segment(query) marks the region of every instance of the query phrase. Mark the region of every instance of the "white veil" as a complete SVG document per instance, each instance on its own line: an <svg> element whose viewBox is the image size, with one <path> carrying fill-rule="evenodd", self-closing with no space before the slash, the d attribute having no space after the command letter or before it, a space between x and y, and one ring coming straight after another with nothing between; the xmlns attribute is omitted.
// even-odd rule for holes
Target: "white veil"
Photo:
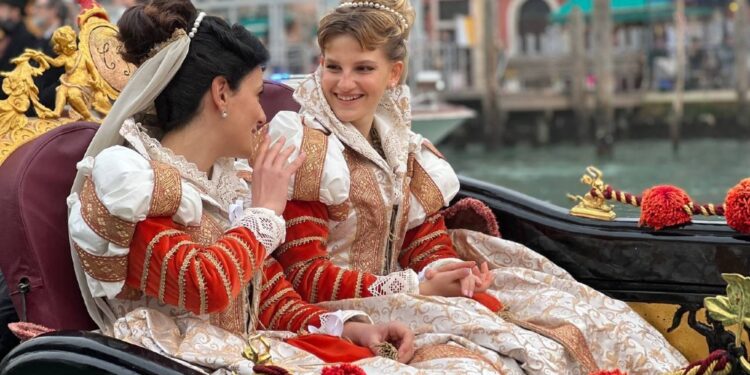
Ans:
<svg viewBox="0 0 750 375"><path fill-rule="evenodd" d="M188 53L191 39L185 31L180 29L175 32L169 43L153 56L140 65L118 97L93 138L83 158L97 156L101 151L111 146L123 144L124 139L119 132L122 125L125 120L151 107L156 98L168 84L180 68ZM72 243L69 237L72 257L78 283L89 314L103 333L109 334L116 317L104 298L94 298L90 292L84 271ZM80 193L84 180L83 172L78 171L74 181L71 193ZM197 17L202 19L203 12Z"/></svg>

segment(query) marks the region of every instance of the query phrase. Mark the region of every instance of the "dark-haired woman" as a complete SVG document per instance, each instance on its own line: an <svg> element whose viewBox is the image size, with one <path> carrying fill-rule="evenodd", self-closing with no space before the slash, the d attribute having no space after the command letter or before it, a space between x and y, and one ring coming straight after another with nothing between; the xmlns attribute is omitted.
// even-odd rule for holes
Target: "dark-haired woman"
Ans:
<svg viewBox="0 0 750 375"><path fill-rule="evenodd" d="M401 361L411 357L413 334L399 323L371 325L368 316L355 310L330 312L303 302L285 279L279 264L267 258L284 238L286 224L281 216L287 196L276 187L285 185L304 159L304 153L289 163L292 148L282 148L283 140L269 146L265 116L258 100L263 91L262 67L269 55L259 41L239 25L231 27L221 19L198 12L189 1L157 0L128 9L119 22L124 59L139 66L94 138L83 160L68 202L71 246L79 283L91 317L104 333L205 368L251 372L253 364L242 357L248 335L258 328L283 331L321 333L273 342L272 352L277 363L315 365L327 361L351 361L373 356L370 349L387 340L399 345ZM239 178L234 159L248 159L254 168L252 187Z"/></svg>

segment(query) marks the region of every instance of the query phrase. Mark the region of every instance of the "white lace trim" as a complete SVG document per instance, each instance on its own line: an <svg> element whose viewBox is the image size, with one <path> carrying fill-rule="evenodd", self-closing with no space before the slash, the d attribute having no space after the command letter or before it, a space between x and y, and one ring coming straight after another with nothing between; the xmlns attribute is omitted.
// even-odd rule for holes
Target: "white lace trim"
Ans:
<svg viewBox="0 0 750 375"><path fill-rule="evenodd" d="M423 282L426 278L425 276L427 271L431 269L436 269L446 264L459 263L463 262L463 260L456 258L443 258L437 260L430 263L426 266L419 272L418 277L419 282Z"/></svg>
<svg viewBox="0 0 750 375"><path fill-rule="evenodd" d="M344 323L350 320L356 319L356 320L372 324L372 321L366 313L355 310L338 310L337 312L325 313L320 316L320 320L321 324L319 328L314 326L308 326L308 331L312 333L325 334L339 337L343 334Z"/></svg>
<svg viewBox="0 0 750 375"><path fill-rule="evenodd" d="M413 294L419 294L419 279L417 274L412 269L396 272L394 272L385 276L376 276L376 281L369 286L368 291L374 296L380 296L400 293Z"/></svg>
<svg viewBox="0 0 750 375"><path fill-rule="evenodd" d="M246 196L250 193L246 185L237 177L233 158L220 158L214 166L213 175L211 179L193 163L186 159L181 155L177 155L170 149L162 146L160 142L146 133L141 124L131 118L126 120L120 130L120 134L137 149L139 153L145 152L150 159L166 163L178 169L182 177L188 180L200 190L217 200L221 208L225 208L239 196Z"/></svg>
<svg viewBox="0 0 750 375"><path fill-rule="evenodd" d="M256 238L265 247L267 258L274 251L285 238L286 234L286 227L284 219L273 211L269 209L258 207L244 208L244 215L237 216L232 223L232 227L237 227L242 226L252 231Z"/></svg>

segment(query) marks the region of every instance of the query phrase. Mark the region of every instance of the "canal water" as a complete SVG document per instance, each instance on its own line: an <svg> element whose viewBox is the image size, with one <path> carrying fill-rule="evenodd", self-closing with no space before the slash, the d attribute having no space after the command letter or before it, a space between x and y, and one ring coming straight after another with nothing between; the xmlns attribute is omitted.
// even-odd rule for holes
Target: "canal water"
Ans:
<svg viewBox="0 0 750 375"><path fill-rule="evenodd" d="M459 174L464 175L507 187L565 208L571 208L571 201L566 197L566 193L583 195L588 188L579 181L588 165L593 165L602 170L605 182L617 189L639 194L646 188L658 184L671 184L681 187L698 203L722 203L728 190L742 179L750 176L750 142L731 139L682 140L679 155L675 157L672 152L671 143L667 140L651 140L623 141L615 144L614 158L597 161L593 145L560 144L538 147L519 145L487 151L480 145L470 145L462 149L443 146L441 150ZM639 211L618 204L616 211L619 217L637 217Z"/></svg>

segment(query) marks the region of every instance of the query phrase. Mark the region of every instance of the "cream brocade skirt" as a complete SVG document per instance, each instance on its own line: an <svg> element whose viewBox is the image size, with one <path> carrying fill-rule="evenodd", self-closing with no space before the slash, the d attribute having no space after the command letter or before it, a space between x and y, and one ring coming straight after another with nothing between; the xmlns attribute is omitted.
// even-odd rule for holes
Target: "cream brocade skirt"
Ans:
<svg viewBox="0 0 750 375"><path fill-rule="evenodd" d="M537 253L517 243L466 230L451 230L451 237L461 258L489 262L495 277L494 283L488 292L500 300L512 316L505 319L471 299L415 296L403 294L328 302L319 305L331 309L357 309L368 313L375 322L402 321L415 331L418 354L409 366L382 358L372 358L356 362L369 374L492 374L587 375L593 365L580 359L584 352L599 369L621 369L631 375L654 375L676 370L687 365L687 361L664 337L624 303L610 298L576 281L565 271ZM245 342L240 338L196 318L173 319L153 310L139 309L120 319L115 326L116 337L178 359L210 369L218 374L231 370L241 374L252 373L252 363L242 358ZM266 332L271 339L274 362L297 374L319 374L325 364L314 356L280 341L293 335L287 332ZM573 325L585 340L570 339L569 330L562 341L551 339L537 328L550 330Z"/></svg>

